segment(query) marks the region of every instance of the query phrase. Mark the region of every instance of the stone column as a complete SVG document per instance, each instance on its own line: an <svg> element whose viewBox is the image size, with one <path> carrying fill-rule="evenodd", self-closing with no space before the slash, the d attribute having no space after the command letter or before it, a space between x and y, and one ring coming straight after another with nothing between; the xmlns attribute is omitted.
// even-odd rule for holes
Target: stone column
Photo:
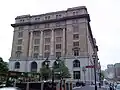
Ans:
<svg viewBox="0 0 120 90"><path fill-rule="evenodd" d="M31 30L30 34L30 38L29 45L29 57L32 57L32 49L33 37L33 32Z"/></svg>
<svg viewBox="0 0 120 90"><path fill-rule="evenodd" d="M50 57L53 58L54 54L54 29L52 29L51 36L51 46L50 53Z"/></svg>
<svg viewBox="0 0 120 90"><path fill-rule="evenodd" d="M40 50L40 55L38 56L42 57L43 56L42 52L43 54L43 31L41 31L40 38L40 48L39 52Z"/></svg>
<svg viewBox="0 0 120 90"><path fill-rule="evenodd" d="M65 56L65 27L63 30L63 56Z"/></svg>

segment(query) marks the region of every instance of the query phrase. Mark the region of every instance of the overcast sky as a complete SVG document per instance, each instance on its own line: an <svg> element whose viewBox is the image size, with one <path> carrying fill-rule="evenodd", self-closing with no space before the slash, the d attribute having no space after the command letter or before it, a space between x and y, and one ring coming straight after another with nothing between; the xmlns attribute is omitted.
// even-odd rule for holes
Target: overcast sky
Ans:
<svg viewBox="0 0 120 90"><path fill-rule="evenodd" d="M0 0L0 56L5 60L3 61L8 61L9 58L11 54L12 41L13 35L13 28L9 25L13 23L14 23L14 19L16 16L28 14L34 15L35 14L40 14L44 13L49 12L64 10L71 7L81 6L85 5L88 9L88 13L90 14L91 20L91 26L93 34L97 41L97 45L99 46L99 58L101 62L103 70L104 69L105 69L107 64L115 63L120 61L119 57L120 55L119 51L120 51L120 10L120 0Z"/></svg>

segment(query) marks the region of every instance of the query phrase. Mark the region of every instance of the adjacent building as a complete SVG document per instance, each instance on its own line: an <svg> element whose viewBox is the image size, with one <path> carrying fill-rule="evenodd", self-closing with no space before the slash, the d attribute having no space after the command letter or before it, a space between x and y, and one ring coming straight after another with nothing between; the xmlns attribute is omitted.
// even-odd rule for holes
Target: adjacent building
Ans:
<svg viewBox="0 0 120 90"><path fill-rule="evenodd" d="M92 68L86 68L86 70L83 70L83 67L88 66L94 65L93 58L92 59L93 52L96 56L96 63L98 62L97 51L98 53L98 48L96 44L96 40L93 37L90 25L90 17L85 6L81 6L79 7L69 8L66 10L62 11L52 12L44 14L36 15L27 15L17 16L15 19L15 23L10 25L14 28L13 42L11 56L9 60L9 69L13 71L28 72L39 72L42 65L41 65L45 60L47 57L50 61L50 66L52 66L56 58L56 57L60 57L61 60L64 60L71 74L71 79L73 80L90 81L94 80L94 69Z"/></svg>
<svg viewBox="0 0 120 90"><path fill-rule="evenodd" d="M113 64L109 64L108 63L107 68L104 73L106 79L120 80L120 63L117 63Z"/></svg>

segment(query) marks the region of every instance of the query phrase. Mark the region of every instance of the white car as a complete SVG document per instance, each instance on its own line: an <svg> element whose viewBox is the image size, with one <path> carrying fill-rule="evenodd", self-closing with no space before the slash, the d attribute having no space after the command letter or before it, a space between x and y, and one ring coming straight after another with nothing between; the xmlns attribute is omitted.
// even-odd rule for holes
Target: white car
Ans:
<svg viewBox="0 0 120 90"><path fill-rule="evenodd" d="M116 90L120 90L120 84L119 83L116 87Z"/></svg>

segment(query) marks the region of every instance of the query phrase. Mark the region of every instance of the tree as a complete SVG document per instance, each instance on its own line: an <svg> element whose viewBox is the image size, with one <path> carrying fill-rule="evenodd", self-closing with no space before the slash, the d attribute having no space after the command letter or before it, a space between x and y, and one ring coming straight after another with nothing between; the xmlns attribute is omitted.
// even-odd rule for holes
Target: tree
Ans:
<svg viewBox="0 0 120 90"><path fill-rule="evenodd" d="M0 58L0 78L4 78L3 77L5 78L3 79L2 80L0 83L1 84L5 81L6 77L5 76L7 75L8 71L8 65L6 61L5 63L1 57Z"/></svg>
<svg viewBox="0 0 120 90"><path fill-rule="evenodd" d="M6 61L5 63L1 57L0 58L0 74L5 73L5 75L8 71L8 65Z"/></svg>
<svg viewBox="0 0 120 90"><path fill-rule="evenodd" d="M40 67L40 74L42 78L42 80L49 80L47 79L51 78L51 69L50 68L45 66L44 64L41 69Z"/></svg>
<svg viewBox="0 0 120 90"><path fill-rule="evenodd" d="M104 73L105 72L101 71L100 76L101 76L101 80L104 80Z"/></svg>
<svg viewBox="0 0 120 90"><path fill-rule="evenodd" d="M66 66L64 61L60 60L59 61L58 60L59 64L54 63L53 67L56 78L68 78L70 77L70 74L68 69L67 66ZM60 73L57 75L55 74ZM59 74L59 77L58 76Z"/></svg>

